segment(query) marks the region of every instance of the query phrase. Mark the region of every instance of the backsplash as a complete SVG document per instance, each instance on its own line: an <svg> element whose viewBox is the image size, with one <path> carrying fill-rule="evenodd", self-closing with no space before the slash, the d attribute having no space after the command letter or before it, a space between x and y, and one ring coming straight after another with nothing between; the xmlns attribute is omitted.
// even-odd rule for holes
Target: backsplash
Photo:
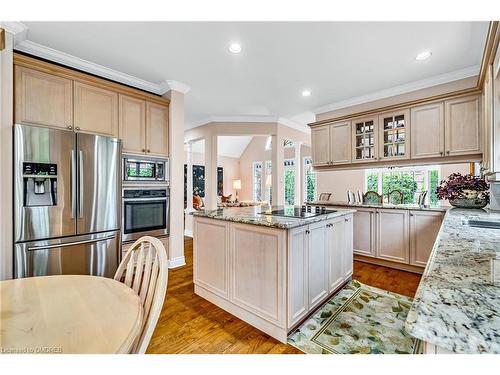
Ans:
<svg viewBox="0 0 500 375"><path fill-rule="evenodd" d="M490 186L490 208L491 210L500 211L500 183L491 183Z"/></svg>

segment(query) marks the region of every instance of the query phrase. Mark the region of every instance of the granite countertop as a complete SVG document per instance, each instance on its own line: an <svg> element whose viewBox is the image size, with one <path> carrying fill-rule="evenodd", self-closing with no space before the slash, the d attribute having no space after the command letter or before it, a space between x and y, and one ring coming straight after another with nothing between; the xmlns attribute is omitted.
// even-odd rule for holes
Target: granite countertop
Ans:
<svg viewBox="0 0 500 375"><path fill-rule="evenodd" d="M435 205L431 205L421 206L417 204L391 204L387 203L377 204L350 203L343 201L314 201L312 202L306 202L311 205L332 206L341 206L350 207L357 208L355 207L364 208L372 208L395 209L401 209L430 211L434 211L445 212L452 207L447 206Z"/></svg>
<svg viewBox="0 0 500 375"><path fill-rule="evenodd" d="M308 218L294 218L262 214L269 210L283 209L283 206L266 206L240 207L234 207L220 208L216 210L203 210L191 212L194 216L241 223L257 225L282 229L289 229L341 216L353 213L356 211L351 209L341 210L334 212Z"/></svg>
<svg viewBox="0 0 500 375"><path fill-rule="evenodd" d="M443 348L459 353L500 353L500 229L492 229L469 227L463 221L470 216L477 216L481 218L500 220L500 214L482 210L467 210L454 208L447 212L419 286L413 304L406 321L406 329L411 335Z"/></svg>

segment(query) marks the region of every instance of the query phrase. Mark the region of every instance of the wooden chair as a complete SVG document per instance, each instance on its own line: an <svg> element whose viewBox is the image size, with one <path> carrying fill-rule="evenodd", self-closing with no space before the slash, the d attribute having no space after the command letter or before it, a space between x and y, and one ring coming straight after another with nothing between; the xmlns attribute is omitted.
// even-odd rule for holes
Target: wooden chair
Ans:
<svg viewBox="0 0 500 375"><path fill-rule="evenodd" d="M382 204L383 202L383 197L376 192L374 191L367 191L363 196L363 203L366 204Z"/></svg>
<svg viewBox="0 0 500 375"><path fill-rule="evenodd" d="M143 305L144 311L141 333L136 339L131 353L145 353L161 312L167 289L168 275L167 254L165 248L159 239L148 236L144 236L137 240L130 248L122 260L115 274L114 279L124 283L135 291L139 296Z"/></svg>
<svg viewBox="0 0 500 375"><path fill-rule="evenodd" d="M404 202L404 196L402 192L397 190L392 190L394 191L389 192L387 196L388 199L388 203L393 204L403 204Z"/></svg>

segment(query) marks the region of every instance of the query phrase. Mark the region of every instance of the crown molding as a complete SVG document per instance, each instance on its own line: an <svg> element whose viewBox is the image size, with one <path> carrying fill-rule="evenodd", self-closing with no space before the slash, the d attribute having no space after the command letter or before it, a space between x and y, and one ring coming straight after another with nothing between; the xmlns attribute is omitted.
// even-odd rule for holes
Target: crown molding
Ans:
<svg viewBox="0 0 500 375"><path fill-rule="evenodd" d="M5 29L5 31L13 35L14 37L14 45L15 45L22 42L26 40L27 36L28 30L27 26L20 22L2 22L1 21L0 26Z"/></svg>
<svg viewBox="0 0 500 375"><path fill-rule="evenodd" d="M319 107L313 110L314 114L319 114L328 112L343 108L370 102L419 90L459 80L476 76L479 74L480 68L479 64L462 69L421 80L412 82L360 96L338 101L331 104Z"/></svg>
<svg viewBox="0 0 500 375"><path fill-rule="evenodd" d="M160 88L166 92L170 91L170 90L179 92L183 94L187 94L191 89L190 86L184 83L178 81L172 80L166 80L161 83L160 84Z"/></svg>

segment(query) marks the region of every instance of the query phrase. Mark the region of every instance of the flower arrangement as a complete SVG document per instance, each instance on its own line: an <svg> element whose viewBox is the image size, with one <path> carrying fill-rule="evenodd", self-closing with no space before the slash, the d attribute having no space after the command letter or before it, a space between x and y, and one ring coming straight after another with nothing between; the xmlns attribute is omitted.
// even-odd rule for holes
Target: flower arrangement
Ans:
<svg viewBox="0 0 500 375"><path fill-rule="evenodd" d="M466 204L469 207L486 206L489 202L489 186L485 180L481 177L472 175L471 174L463 175L459 173L453 173L448 177L447 181L441 181L440 185L436 188L436 193L439 199L448 199L452 205L462 207Z"/></svg>

